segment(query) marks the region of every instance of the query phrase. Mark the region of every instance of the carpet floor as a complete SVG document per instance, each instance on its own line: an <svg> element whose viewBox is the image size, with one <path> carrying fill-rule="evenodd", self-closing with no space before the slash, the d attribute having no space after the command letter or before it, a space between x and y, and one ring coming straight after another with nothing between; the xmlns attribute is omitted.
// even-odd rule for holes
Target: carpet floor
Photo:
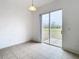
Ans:
<svg viewBox="0 0 79 59"><path fill-rule="evenodd" d="M79 56L65 51L60 48L52 46L42 43L28 42L29 43L25 43L18 45L7 48L3 49L0 50L0 59L79 59Z"/></svg>

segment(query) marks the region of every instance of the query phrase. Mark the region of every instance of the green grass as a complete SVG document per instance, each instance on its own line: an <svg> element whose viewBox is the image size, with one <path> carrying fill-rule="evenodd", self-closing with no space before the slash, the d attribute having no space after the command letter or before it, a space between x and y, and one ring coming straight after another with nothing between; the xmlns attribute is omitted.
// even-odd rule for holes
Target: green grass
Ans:
<svg viewBox="0 0 79 59"><path fill-rule="evenodd" d="M50 36L53 38L62 39L61 31L60 27L59 29L55 28L51 28L53 29L50 29ZM45 28L43 29L44 35L48 36L49 30L48 28Z"/></svg>

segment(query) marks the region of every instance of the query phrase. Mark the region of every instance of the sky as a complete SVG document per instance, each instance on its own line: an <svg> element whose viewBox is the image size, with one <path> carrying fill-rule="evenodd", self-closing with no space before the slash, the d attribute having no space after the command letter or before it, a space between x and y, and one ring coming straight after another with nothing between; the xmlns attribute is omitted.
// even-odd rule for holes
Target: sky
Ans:
<svg viewBox="0 0 79 59"><path fill-rule="evenodd" d="M59 11L51 12L50 15L50 24L54 23L54 24L62 26L62 10L57 10ZM49 24L49 14L46 14L42 15L42 24L45 25Z"/></svg>

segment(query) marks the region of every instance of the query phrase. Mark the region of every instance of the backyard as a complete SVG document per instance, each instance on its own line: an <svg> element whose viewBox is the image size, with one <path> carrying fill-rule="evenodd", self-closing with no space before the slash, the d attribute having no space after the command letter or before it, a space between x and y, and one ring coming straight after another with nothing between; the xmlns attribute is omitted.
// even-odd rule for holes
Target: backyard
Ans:
<svg viewBox="0 0 79 59"><path fill-rule="evenodd" d="M51 28L50 31L50 38L61 39L62 39L61 30L63 29L59 28ZM43 28L43 33L42 31L43 37L44 40L48 40L49 38L49 29L47 28Z"/></svg>
<svg viewBox="0 0 79 59"><path fill-rule="evenodd" d="M50 31L50 44L57 46L62 47L62 37L61 33L62 29L60 28L51 28ZM48 43L49 43L49 29L47 28L43 28L42 36L43 42Z"/></svg>

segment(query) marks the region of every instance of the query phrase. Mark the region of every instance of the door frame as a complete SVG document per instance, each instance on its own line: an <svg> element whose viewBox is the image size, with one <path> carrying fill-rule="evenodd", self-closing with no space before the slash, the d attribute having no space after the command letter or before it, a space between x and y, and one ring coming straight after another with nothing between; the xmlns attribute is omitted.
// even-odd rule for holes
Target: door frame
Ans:
<svg viewBox="0 0 79 59"><path fill-rule="evenodd" d="M62 48L63 47L63 24L64 22L63 22L63 15L62 15L62 47L59 47L60 46L52 45L52 44L50 44L50 14L51 12L59 11L59 10L62 10L62 12L63 12L63 9L57 9L57 10L50 11L45 13L40 14L40 41L41 41L41 43L43 43L42 41L43 39L42 39L42 15L44 15L44 14L49 14L49 43L46 43L46 44L49 44L49 45L56 46L56 47ZM63 14L63 13L62 14ZM44 43L45 43L45 42Z"/></svg>

